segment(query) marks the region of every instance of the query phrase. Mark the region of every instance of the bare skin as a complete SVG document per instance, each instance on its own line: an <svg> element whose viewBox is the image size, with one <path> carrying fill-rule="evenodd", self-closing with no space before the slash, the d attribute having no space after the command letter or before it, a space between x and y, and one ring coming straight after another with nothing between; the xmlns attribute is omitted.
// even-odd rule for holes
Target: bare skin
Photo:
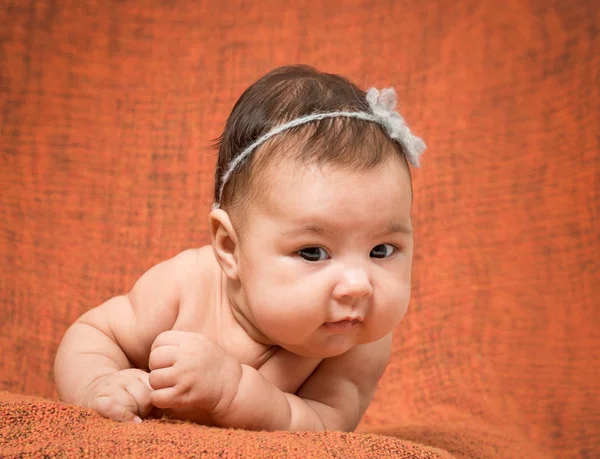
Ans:
<svg viewBox="0 0 600 459"><path fill-rule="evenodd" d="M359 173L311 168L299 172L296 164L281 164L277 175L269 178L268 193L249 211L243 235L236 234L228 213L217 208L210 215L211 246L188 250L148 270L127 295L115 297L82 315L66 332L55 360L55 378L60 397L66 402L90 408L115 421L140 422L156 407L169 410L173 416L209 425L267 430L354 430L367 407L390 357L392 331L404 315L409 301L412 242L410 227L410 185L405 167L393 161Z"/></svg>

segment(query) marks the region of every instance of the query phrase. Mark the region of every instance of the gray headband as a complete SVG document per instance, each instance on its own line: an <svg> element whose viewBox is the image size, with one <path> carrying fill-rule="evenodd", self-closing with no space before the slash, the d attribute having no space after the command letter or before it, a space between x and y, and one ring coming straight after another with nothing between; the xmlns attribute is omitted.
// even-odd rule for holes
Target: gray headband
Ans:
<svg viewBox="0 0 600 459"><path fill-rule="evenodd" d="M419 158L426 147L422 139L412 134L403 117L395 110L396 104L396 94L394 88L387 88L380 91L375 88L369 88L366 98L372 112L350 112L340 111L324 113L318 113L300 117L276 127L259 138L243 150L230 164L223 176L217 202L213 204L213 208L218 208L225 186L235 171L243 162L247 160L255 149L272 137L288 129L314 121L328 118L343 117L354 118L374 122L384 127L389 136L402 145L409 163L415 167L419 167Z"/></svg>

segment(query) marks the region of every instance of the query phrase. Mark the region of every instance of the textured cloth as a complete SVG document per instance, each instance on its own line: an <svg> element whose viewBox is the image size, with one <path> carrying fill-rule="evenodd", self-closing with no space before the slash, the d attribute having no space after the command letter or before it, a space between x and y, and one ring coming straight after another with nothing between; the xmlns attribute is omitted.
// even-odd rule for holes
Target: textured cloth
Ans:
<svg viewBox="0 0 600 459"><path fill-rule="evenodd" d="M433 445L441 445L445 450L392 437L396 432L388 429L385 435L332 432L252 432L240 430L211 428L185 422L169 420L148 420L139 425L116 423L82 408L29 396L0 392L0 454L4 457L18 456L41 457L63 456L144 457L271 457L320 458L331 457L354 458L379 458L386 457L409 458L498 457L539 457L537 451L523 443L521 439L484 428L459 426L440 428L433 423L401 432L403 436L414 437Z"/></svg>
<svg viewBox="0 0 600 459"><path fill-rule="evenodd" d="M529 457L600 457L600 137L600 4L595 0L543 0L496 2L436 0L421 2L386 0L378 2L316 0L304 6L272 0L260 1L4 1L0 2L0 390L43 397L47 402L2 395L0 447L15 452L39 438L47 448L124 448L133 428L95 420L79 409L56 404L51 365L65 329L85 311L128 289L146 269L184 249L208 243L207 217L212 201L215 152L210 143L218 136L235 101L249 84L276 66L299 62L346 76L363 87L396 87L401 112L413 130L427 141L428 151L414 177L413 227L415 234L413 293L409 312L395 333L393 357L359 429L397 436L398 440L357 435L236 433L193 426L141 424L139 441L184 444L193 431L215 448L251 447L266 454L273 448L298 448L299 456L350 442L352 448L407 447L406 439L425 456L430 445L458 457L501 457L506 448L534 448ZM70 422L91 423L86 437L67 437Z"/></svg>

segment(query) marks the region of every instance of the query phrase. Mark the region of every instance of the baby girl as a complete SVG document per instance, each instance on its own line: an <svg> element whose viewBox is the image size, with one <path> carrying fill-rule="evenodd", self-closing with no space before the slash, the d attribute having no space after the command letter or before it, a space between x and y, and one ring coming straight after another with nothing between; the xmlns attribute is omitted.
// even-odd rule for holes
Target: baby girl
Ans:
<svg viewBox="0 0 600 459"><path fill-rule="evenodd" d="M213 208L208 218L212 245L188 250L149 269L128 293L111 299L82 315L66 332L55 360L55 379L61 400L90 408L115 421L140 422L156 408L166 410L174 417L208 425L263 430L354 430L370 402L390 357L393 331L406 313L410 295L413 242L411 223L412 190L409 163L416 167L425 144L411 132L396 110L394 89L364 91L340 76L319 72L305 65L274 69L247 89L235 105L220 139Z"/></svg>

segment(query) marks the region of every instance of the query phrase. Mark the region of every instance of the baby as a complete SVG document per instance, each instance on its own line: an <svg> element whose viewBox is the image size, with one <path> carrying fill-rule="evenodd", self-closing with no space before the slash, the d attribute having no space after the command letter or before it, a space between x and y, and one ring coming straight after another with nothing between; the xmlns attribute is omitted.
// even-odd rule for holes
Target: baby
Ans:
<svg viewBox="0 0 600 459"><path fill-rule="evenodd" d="M413 242L411 226L412 185L408 163L416 166L425 144L412 134L395 108L394 89L363 91L344 78L299 65L274 69L247 89L235 105L220 139L213 209L208 217L212 245L188 250L151 268L137 281L129 293L111 299L82 315L67 331L59 347L54 367L57 390L63 401L90 408L112 420L140 422L156 408L168 410L171 416L208 425L263 430L354 430L370 402L390 357L393 330L406 313L410 295Z"/></svg>

